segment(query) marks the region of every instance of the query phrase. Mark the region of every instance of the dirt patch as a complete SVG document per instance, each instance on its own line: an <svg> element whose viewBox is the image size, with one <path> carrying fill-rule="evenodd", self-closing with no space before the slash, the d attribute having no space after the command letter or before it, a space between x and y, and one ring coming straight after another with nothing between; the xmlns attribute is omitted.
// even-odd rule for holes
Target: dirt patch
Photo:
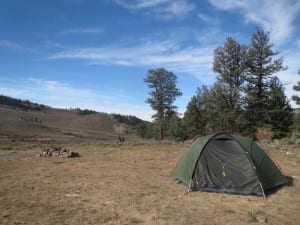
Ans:
<svg viewBox="0 0 300 225"><path fill-rule="evenodd" d="M0 224L37 224L151 224L197 224L204 225L225 224L229 225L250 224L260 224L258 218L266 224L281 225L298 224L300 203L300 159L298 146L266 146L271 155L279 164L284 174L294 178L294 186L286 186L264 199L262 197L233 195L216 193L192 192L186 195L187 187L182 184L177 184L169 177L180 157L188 146L183 144L163 144L155 143L143 144L127 143L122 146L97 142L88 143L72 144L66 147L79 153L82 157L68 159L56 157L45 158L35 156L39 152L40 146L28 148L22 151L12 148L0 151ZM286 154L287 151L294 155Z"/></svg>

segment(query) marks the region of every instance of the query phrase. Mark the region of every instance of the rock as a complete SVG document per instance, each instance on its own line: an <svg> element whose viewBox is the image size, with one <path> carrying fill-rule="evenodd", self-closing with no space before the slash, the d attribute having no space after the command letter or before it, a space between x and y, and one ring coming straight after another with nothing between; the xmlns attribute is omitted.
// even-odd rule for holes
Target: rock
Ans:
<svg viewBox="0 0 300 225"><path fill-rule="evenodd" d="M46 148L40 152L39 156L50 157L54 156L58 157L67 158L74 157L78 157L80 156L79 153L75 152L72 152L71 150L64 148L65 149L53 147L51 148Z"/></svg>
<svg viewBox="0 0 300 225"><path fill-rule="evenodd" d="M67 194L64 196L69 197L79 197L80 195L79 194L71 193L72 194Z"/></svg>
<svg viewBox="0 0 300 225"><path fill-rule="evenodd" d="M257 212L255 217L258 222L261 223L266 223L267 221L267 214L266 213L262 211L259 211Z"/></svg>
<svg viewBox="0 0 300 225"><path fill-rule="evenodd" d="M4 213L3 216L5 218L7 218L11 216L10 213Z"/></svg>
<svg viewBox="0 0 300 225"><path fill-rule="evenodd" d="M117 204L118 203L113 200L109 201L107 201L104 203L103 204L108 206L117 205Z"/></svg>

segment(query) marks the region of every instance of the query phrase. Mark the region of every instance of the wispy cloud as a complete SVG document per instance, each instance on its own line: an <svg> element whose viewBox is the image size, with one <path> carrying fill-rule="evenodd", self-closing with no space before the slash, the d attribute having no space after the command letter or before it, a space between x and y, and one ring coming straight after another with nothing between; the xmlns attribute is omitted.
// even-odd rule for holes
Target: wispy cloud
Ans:
<svg viewBox="0 0 300 225"><path fill-rule="evenodd" d="M244 17L246 22L252 22L257 24L261 26L265 29L271 32L271 38L273 42L277 44L281 44L289 38L292 34L295 29L294 21L297 15L300 10L300 1L288 0L283 1L281 0L251 0L253 1L243 0L236 1L228 0L210 0L210 3L214 6L222 10L239 10Z"/></svg>
<svg viewBox="0 0 300 225"><path fill-rule="evenodd" d="M67 29L60 32L59 31L59 35L71 35L76 34L80 35L91 34L98 34L103 32L103 30L104 29L96 27L98 28L83 28L71 29Z"/></svg>
<svg viewBox="0 0 300 225"><path fill-rule="evenodd" d="M40 53L36 50L35 49L26 47L16 42L8 40L0 40L0 48L5 48L15 52L24 52L38 54Z"/></svg>
<svg viewBox="0 0 300 225"><path fill-rule="evenodd" d="M296 42L296 44L299 50L300 48L300 40L299 38Z"/></svg>
<svg viewBox="0 0 300 225"><path fill-rule="evenodd" d="M120 91L121 90L115 91L106 90L102 92L95 90L85 88L75 87L68 83L52 80L45 80L37 78L28 78L24 79L15 80L5 79L0 79L0 94L22 99L26 96L26 99L38 103L60 108L77 108L77 107L95 110L100 112L115 113L126 115L134 115L140 118L151 121L151 115L153 112L149 106L145 104L138 104L128 101L128 97L123 93L121 96Z"/></svg>
<svg viewBox="0 0 300 225"><path fill-rule="evenodd" d="M69 48L65 45L54 41L48 40L47 40L43 42L43 46L47 49L52 49L50 50L56 49L63 50L61 49L65 49Z"/></svg>
<svg viewBox="0 0 300 225"><path fill-rule="evenodd" d="M78 89L73 87L66 83L50 80L45 80L34 78L25 78L27 79L13 80L1 80L0 92L7 94L14 97L22 98L22 96L26 96L34 101L39 101L43 103L48 103L55 106L59 101L63 102L67 105L72 105L81 98L89 99L96 98L106 99L110 97L106 96L97 96L87 89Z"/></svg>
<svg viewBox="0 0 300 225"><path fill-rule="evenodd" d="M185 47L181 46L180 43L170 40L167 41L155 42L150 41L126 47L122 46L116 46L93 48L79 48L58 52L48 57L51 59L61 59L84 60L91 64L108 65L131 66L145 66L158 67L162 66L175 71L176 72L182 72L192 74L201 80L207 80L207 75L212 74L211 70L212 66L214 44L203 47L198 46L198 47L189 46Z"/></svg>
<svg viewBox="0 0 300 225"><path fill-rule="evenodd" d="M277 74L277 75L283 83L285 88L285 93L287 97L291 100L291 96L294 95L300 95L295 91L293 89L293 85L296 85L300 78L297 74L299 69L300 69L299 61L300 55L300 46L298 49L286 50L281 53L284 57L284 64L288 66L288 69ZM290 101L290 102L293 107L297 107L294 101Z"/></svg>
<svg viewBox="0 0 300 225"><path fill-rule="evenodd" d="M195 5L186 0L151 0L153 1L145 0L115 0L116 4L117 4L122 7L134 10L145 10L146 12L150 12L149 15L153 15L153 16L166 19L170 19L176 17L181 17L185 15L191 11L195 9Z"/></svg>
<svg viewBox="0 0 300 225"><path fill-rule="evenodd" d="M7 40L0 40L0 47L8 48L18 50L22 49L21 45L15 42L14 42Z"/></svg>
<svg viewBox="0 0 300 225"><path fill-rule="evenodd" d="M226 37L231 36L236 36L233 34L229 35L229 33L225 34L225 33L215 26L211 26L211 27L204 29L195 31L195 39L202 45L216 45L216 44L220 45L222 44L226 41Z"/></svg>
<svg viewBox="0 0 300 225"><path fill-rule="evenodd" d="M183 16L187 14L191 11L194 10L195 6L193 4L189 3L186 1L172 1L166 5L165 6L154 9L154 13L155 11L159 16L163 16L168 19L169 18L181 16Z"/></svg>
<svg viewBox="0 0 300 225"><path fill-rule="evenodd" d="M213 54L213 50L215 49L216 45L211 44L204 47L199 46L197 47L190 46L186 47L181 46L180 43L169 40L168 41L156 42L147 42L136 45L124 47L125 46L115 46L95 48L80 48L58 52L50 57L52 59L60 59L83 60L90 64L109 65L115 65L131 67L143 66L150 67L164 67L176 73L178 72L195 76L201 83L210 85L214 82L216 75L212 72ZM285 63L288 67L288 70L281 72L277 74L285 85L286 93L289 99L294 93L292 87L300 78L296 75L300 65L298 64L300 56L297 51L288 51L288 50L282 53L285 58ZM290 103L294 106L293 102Z"/></svg>
<svg viewBox="0 0 300 225"><path fill-rule="evenodd" d="M155 7L165 3L169 2L169 0L151 0L153 1L145 0L115 0L116 3L121 6L126 8L135 9L142 9L146 8Z"/></svg>
<svg viewBox="0 0 300 225"><path fill-rule="evenodd" d="M215 17L210 16L206 14L199 12L197 15L198 18L202 21L206 23L212 24L213 25L217 25L219 22L217 18Z"/></svg>
<svg viewBox="0 0 300 225"><path fill-rule="evenodd" d="M87 0L64 0L65 3L70 4L75 4L73 3L77 4L85 2Z"/></svg>

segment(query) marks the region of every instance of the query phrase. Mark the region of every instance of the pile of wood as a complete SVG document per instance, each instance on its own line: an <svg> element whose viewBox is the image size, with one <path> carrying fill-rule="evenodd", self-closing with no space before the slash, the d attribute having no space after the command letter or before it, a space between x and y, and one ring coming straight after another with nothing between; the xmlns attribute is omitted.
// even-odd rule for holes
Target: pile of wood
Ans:
<svg viewBox="0 0 300 225"><path fill-rule="evenodd" d="M46 148L40 152L39 156L50 157L55 156L64 158L79 157L79 153L71 151L71 150L65 148L57 147L49 147L51 148Z"/></svg>

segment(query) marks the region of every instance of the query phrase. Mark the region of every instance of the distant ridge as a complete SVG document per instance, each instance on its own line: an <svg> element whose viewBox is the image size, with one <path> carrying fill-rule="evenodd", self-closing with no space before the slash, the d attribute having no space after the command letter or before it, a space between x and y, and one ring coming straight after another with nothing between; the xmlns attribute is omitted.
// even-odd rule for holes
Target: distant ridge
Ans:
<svg viewBox="0 0 300 225"><path fill-rule="evenodd" d="M38 103L33 103L27 100L16 99L14 98L2 95L0 95L0 105L4 105L13 107L14 108L18 108L23 110L27 110L40 111L44 108L45 108L45 105L37 104Z"/></svg>
<svg viewBox="0 0 300 225"><path fill-rule="evenodd" d="M16 99L8 96L0 95L0 138L31 139L87 139L110 140L117 140L118 136L120 132L126 133L127 136L131 138L137 137L135 130L135 128L141 124L148 124L149 122L144 121L134 116L126 116L118 114L110 114L98 112L93 110L76 108L74 109L58 109L25 100ZM125 130L115 129L121 126L128 128Z"/></svg>

